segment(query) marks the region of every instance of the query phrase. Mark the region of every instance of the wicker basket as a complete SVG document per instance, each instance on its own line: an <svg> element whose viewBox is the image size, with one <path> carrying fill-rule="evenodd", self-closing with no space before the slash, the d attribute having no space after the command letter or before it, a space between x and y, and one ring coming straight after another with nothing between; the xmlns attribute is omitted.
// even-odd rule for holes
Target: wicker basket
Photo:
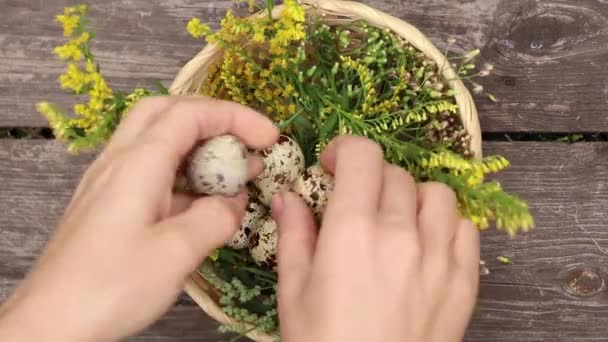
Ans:
<svg viewBox="0 0 608 342"><path fill-rule="evenodd" d="M475 158L480 158L482 154L481 145L481 134L477 112L472 96L450 65L445 56L415 27L397 18L360 3L350 1L334 0L300 0L309 15L322 16L324 21L329 25L334 25L356 20L365 20L368 24L381 28L389 28L428 56L441 66L445 66L442 71L443 75L450 85L456 92L456 101L460 111L460 116L464 126L471 136L471 148ZM222 51L216 45L208 44L204 49L182 68L173 82L169 90L172 95L185 95L200 94L200 89L208 74L208 68L222 57ZM185 290L202 309L210 316L222 324L230 325L243 324L233 320L224 313L218 304L216 291L200 274L194 273L187 281ZM276 341L277 335L267 334L260 334L254 331L246 335L255 341L262 342ZM277 18L283 9L282 4L273 8L273 17ZM260 13L255 15L266 15L266 13Z"/></svg>

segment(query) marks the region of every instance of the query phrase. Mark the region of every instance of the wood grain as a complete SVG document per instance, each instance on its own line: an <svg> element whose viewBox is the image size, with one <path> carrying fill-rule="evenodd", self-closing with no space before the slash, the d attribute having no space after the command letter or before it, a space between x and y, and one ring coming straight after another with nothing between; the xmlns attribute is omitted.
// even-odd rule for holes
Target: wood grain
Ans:
<svg viewBox="0 0 608 342"><path fill-rule="evenodd" d="M214 342L224 341L228 342L232 336L218 333L218 324L210 319L196 306L191 305L187 306L180 305L174 307L160 320L144 331L128 339L127 341L134 342Z"/></svg>
<svg viewBox="0 0 608 342"><path fill-rule="evenodd" d="M556 132L587 132L608 131L608 67L608 7L604 0L583 0L575 2L564 0L423 0L363 0L368 4L406 20L420 28L439 48L444 49L449 36L456 38L458 42L449 49L459 53L476 48L482 48L482 61L496 65L495 75L481 80L487 91L495 94L501 101L496 105L483 96L477 96L483 132L529 131ZM196 16L216 27L230 1L186 0L152 2L144 0L114 0L92 3L91 16L98 36L94 50L111 85L117 89L128 90L140 85L152 86L157 79L169 83L182 65L198 52L200 44L187 36L184 28L189 18ZM38 126L46 124L34 110L34 103L40 100L49 100L67 106L73 100L59 90L56 80L64 67L51 53L52 47L62 42L60 29L51 19L64 6L76 2L65 0L38 0L32 1L0 0L0 109L0 126Z"/></svg>
<svg viewBox="0 0 608 342"><path fill-rule="evenodd" d="M492 273L483 277L480 298L480 309L469 329L467 341L568 341L601 341L608 335L608 294L604 282L608 277L608 198L608 143L563 144L559 143L493 143L485 144L486 153L504 154L514 165L498 177L506 189L530 201L538 226L534 231L511 239L493 230L483 233L482 253ZM51 232L82 172L91 160L91 155L69 156L58 142L0 140L0 213L0 283L0 302L4 299L27 272ZM214 332L216 325L203 315L196 306L178 305L155 326L135 337L134 341L210 341L227 340ZM595 294L585 297L585 278L573 286L565 271L587 269L597 274L600 284ZM514 265L504 265L496 260L496 256L507 256L513 260ZM567 291L568 284L574 287Z"/></svg>

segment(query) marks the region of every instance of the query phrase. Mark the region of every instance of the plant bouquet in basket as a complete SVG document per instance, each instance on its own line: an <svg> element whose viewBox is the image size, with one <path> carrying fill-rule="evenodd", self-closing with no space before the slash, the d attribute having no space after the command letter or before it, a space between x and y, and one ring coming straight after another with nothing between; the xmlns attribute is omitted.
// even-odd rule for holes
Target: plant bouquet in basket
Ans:
<svg viewBox="0 0 608 342"><path fill-rule="evenodd" d="M54 50L69 66L60 79L62 88L88 96L88 101L74 105L75 116L68 116L60 108L45 102L38 104L38 109L49 121L57 138L67 142L71 151L95 147L109 139L117 125L139 99L153 94L204 95L240 103L251 107L271 118L282 131L282 137L273 147L259 153L264 157L264 172L249 184L250 202L239 232L204 262L187 283L186 292L211 316L222 324L224 330L236 332L259 341L269 341L278 338L276 254L277 226L271 217L269 206L272 194L282 191L294 191L306 201L317 219L321 218L333 185L333 178L318 165L318 158L330 140L341 135L365 136L381 145L386 160L404 168L419 182L434 181L446 184L456 192L460 213L484 230L492 224L511 235L532 228L533 220L525 202L504 192L498 183L486 181L484 177L508 167L508 160L499 156L482 157L481 134L474 102L464 82L469 82L477 93L484 90L470 78L489 74L491 67L477 68L473 62L479 50L448 59L416 28L394 17L359 3L335 0L288 0L277 6L270 0L260 9L253 0L249 4L251 16L239 17L229 10L216 31L195 18L188 23L187 30L194 38L205 39L208 45L179 72L170 88L157 91L138 89L129 94L115 92L106 83L90 49L92 34L86 27L86 5L68 8L58 17L70 42ZM195 148L176 182L176 189L201 193L227 193L246 185L240 177L219 177L211 170L227 166L221 161L231 159L236 170L243 163L234 163L244 148L234 137L222 136L203 143ZM228 171L232 176L240 170Z"/></svg>

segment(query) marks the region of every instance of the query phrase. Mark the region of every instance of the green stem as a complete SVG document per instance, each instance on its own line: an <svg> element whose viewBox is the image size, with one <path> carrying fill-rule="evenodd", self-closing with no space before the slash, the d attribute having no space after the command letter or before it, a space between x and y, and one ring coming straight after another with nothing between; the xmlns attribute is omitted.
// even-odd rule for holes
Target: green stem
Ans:
<svg viewBox="0 0 608 342"><path fill-rule="evenodd" d="M273 9L274 5L274 0L266 0L266 7L267 5L269 19L273 19L272 14Z"/></svg>
<svg viewBox="0 0 608 342"><path fill-rule="evenodd" d="M264 280L274 282L276 283L277 279L276 277L273 273L254 268L244 266L240 266L239 269L246 271L264 278Z"/></svg>

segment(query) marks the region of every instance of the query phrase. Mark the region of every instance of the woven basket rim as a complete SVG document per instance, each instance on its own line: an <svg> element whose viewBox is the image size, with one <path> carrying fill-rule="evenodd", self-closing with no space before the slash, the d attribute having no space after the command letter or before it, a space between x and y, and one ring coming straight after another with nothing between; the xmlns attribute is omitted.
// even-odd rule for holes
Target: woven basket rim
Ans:
<svg viewBox="0 0 608 342"><path fill-rule="evenodd" d="M307 12L323 16L328 24L348 21L363 20L373 26L390 29L432 59L439 65L443 65L442 74L449 84L456 92L456 100L463 126L471 136L471 148L474 154L474 158L478 159L482 158L481 137L481 131L476 106L470 93L451 66L447 59L422 32L412 25L402 20L364 4L355 1L335 0L300 0L300 4L304 6ZM169 93L173 95L188 95L199 92L201 86L206 77L208 68L221 57L221 49L212 44L207 44L197 55L182 67L169 89ZM224 325L243 325L247 331L251 326L237 321L226 315L211 294L213 288L200 273L195 272L186 280L185 291L210 317ZM278 334L262 334L252 330L247 336L257 342L271 342L277 340ZM272 16L276 19L284 9L284 5L278 5L273 8ZM253 14L251 17L266 15L267 12Z"/></svg>

